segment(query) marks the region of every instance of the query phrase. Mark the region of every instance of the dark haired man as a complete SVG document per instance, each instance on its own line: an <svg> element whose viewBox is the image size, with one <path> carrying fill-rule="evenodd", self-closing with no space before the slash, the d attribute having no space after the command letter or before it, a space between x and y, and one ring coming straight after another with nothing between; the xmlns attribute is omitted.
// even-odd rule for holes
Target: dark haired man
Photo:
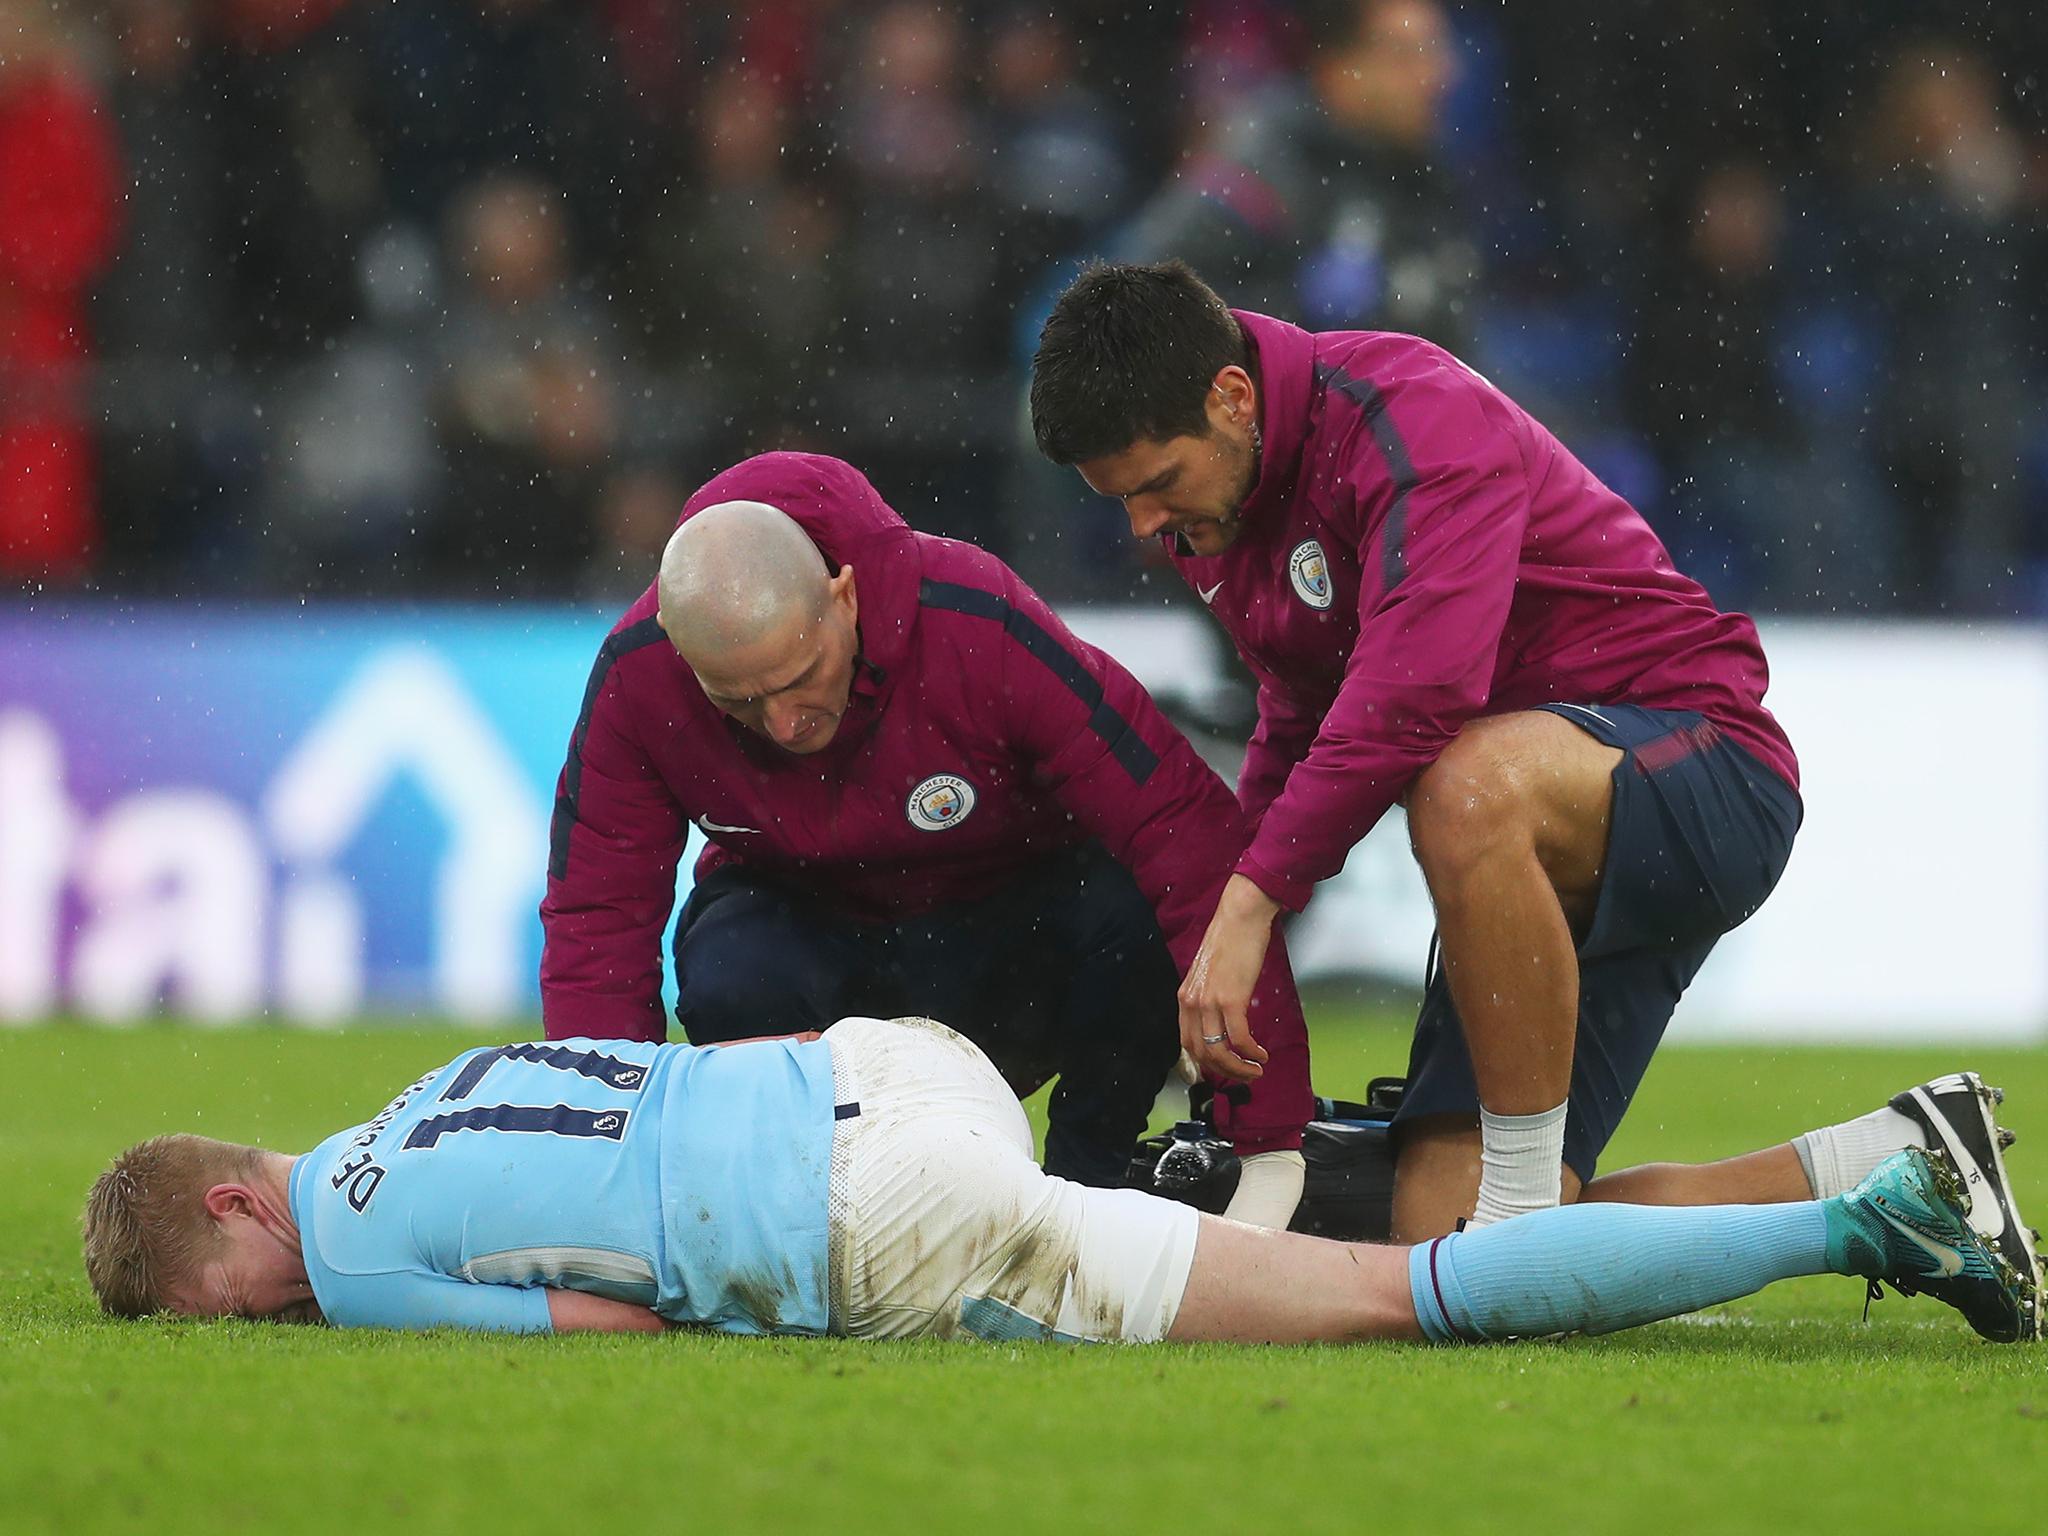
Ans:
<svg viewBox="0 0 2048 1536"><path fill-rule="evenodd" d="M1039 448L1124 505L1135 535L1156 538L1259 678L1259 717L1238 790L1257 833L1226 887L1181 991L1182 1040L1206 1069L1229 1075L1253 1042L1245 1007L1278 911L1298 908L1388 809L1400 801L1437 911L1442 953L1418 1021L1402 1118L1394 1234L1405 1241L1577 1198L1634 1092L1679 997L1718 938L1757 910L1780 876L1802 813L1790 744L1762 702L1768 672L1754 627L1678 572L1644 520L1513 402L1446 351L1412 337L1376 332L1316 333L1229 307L1182 263L1093 267L1062 295L1044 326L1030 393ZM1627 1175L1596 1195L1643 1201L1825 1197L1868 1139L1901 1129L1856 1121L1728 1164Z"/></svg>

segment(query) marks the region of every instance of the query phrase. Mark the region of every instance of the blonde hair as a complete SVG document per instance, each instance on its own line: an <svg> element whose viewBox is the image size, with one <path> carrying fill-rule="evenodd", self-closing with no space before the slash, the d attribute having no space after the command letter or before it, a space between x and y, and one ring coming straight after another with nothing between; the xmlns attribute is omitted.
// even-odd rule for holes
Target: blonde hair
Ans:
<svg viewBox="0 0 2048 1536"><path fill-rule="evenodd" d="M187 1279L218 1243L218 1231L205 1209L204 1196L215 1184L250 1181L261 1167L262 1150L189 1134L158 1136L127 1149L95 1183L86 1202L82 1221L85 1269L104 1313L137 1318L167 1309L170 1290Z"/></svg>

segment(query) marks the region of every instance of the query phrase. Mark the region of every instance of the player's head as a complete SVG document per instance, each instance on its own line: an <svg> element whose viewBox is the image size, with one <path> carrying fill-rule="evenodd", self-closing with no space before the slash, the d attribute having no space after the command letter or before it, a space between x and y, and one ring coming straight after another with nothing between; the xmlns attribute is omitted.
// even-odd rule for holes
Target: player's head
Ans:
<svg viewBox="0 0 2048 1536"><path fill-rule="evenodd" d="M201 1317L235 1316L302 1322L320 1321L288 1195L289 1157L189 1134L159 1136L130 1148L95 1182L87 1201L83 1219L84 1265L104 1312L136 1318L164 1311Z"/></svg>
<svg viewBox="0 0 2048 1536"><path fill-rule="evenodd" d="M804 529L784 512L763 502L730 501L703 508L676 530L663 555L658 582L658 622L715 707L787 751L805 755L830 744L847 707L859 654L857 593L851 565L834 572Z"/></svg>
<svg viewBox="0 0 2048 1536"><path fill-rule="evenodd" d="M1029 392L1033 427L1039 449L1055 463L1074 465L1093 490L1122 501L1134 533L1141 538L1176 533L1198 554L1219 553L1238 537L1237 513L1256 482L1259 464L1259 398L1243 331L1223 301L1181 261L1154 264L1093 265L1061 294L1042 329Z"/></svg>

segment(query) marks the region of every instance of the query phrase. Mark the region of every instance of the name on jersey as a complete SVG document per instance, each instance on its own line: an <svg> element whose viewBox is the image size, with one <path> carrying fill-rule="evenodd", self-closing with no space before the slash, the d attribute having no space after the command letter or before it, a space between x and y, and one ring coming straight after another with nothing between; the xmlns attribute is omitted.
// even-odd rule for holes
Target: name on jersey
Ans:
<svg viewBox="0 0 2048 1536"><path fill-rule="evenodd" d="M387 1170L375 1161L375 1155L370 1149L382 1133L417 1094L441 1075L438 1070L413 1083L363 1127L340 1154L340 1161L330 1179L332 1188L338 1192L344 1191L348 1205L359 1214L364 1212Z"/></svg>

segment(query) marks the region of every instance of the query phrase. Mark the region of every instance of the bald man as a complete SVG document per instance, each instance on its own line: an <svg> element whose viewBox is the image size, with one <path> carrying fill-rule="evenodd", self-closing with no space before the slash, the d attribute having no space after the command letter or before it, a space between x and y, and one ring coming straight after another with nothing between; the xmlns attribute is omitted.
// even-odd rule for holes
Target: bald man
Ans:
<svg viewBox="0 0 2048 1536"><path fill-rule="evenodd" d="M661 939L690 822L709 838L674 939L679 1021L693 1044L820 1029L845 1014L942 1016L984 1048L1020 1095L1054 1077L1046 1167L1079 1183L1119 1184L1154 1097L1178 1056L1176 984L1249 833L1235 799L1118 663L1075 638L1014 573L984 550L913 532L852 467L828 457L771 453L722 473L688 501L654 583L611 632L592 672L557 793L544 921L543 1010L548 1035L662 1040ZM1283 947L1276 945L1256 992L1258 1057L1218 1111L1219 1126L1248 1160L1233 1215L1284 1227L1300 1195L1300 1133L1312 1111L1305 1029Z"/></svg>

